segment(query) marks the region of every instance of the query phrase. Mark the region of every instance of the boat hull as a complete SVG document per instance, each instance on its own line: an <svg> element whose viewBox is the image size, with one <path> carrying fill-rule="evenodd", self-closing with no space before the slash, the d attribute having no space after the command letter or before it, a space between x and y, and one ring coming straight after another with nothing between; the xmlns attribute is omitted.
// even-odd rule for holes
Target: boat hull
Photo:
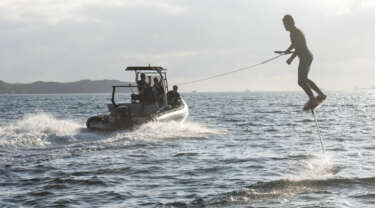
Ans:
<svg viewBox="0 0 375 208"><path fill-rule="evenodd" d="M161 122L166 122L170 121L183 122L185 121L189 114L188 106L187 105L184 101L185 100L181 100L182 102L182 103L179 107L172 110L171 111L161 112L155 116L155 120Z"/></svg>
<svg viewBox="0 0 375 208"><path fill-rule="evenodd" d="M105 131L126 130L132 129L137 126L139 126L148 122L154 121L159 122L167 122L171 121L180 122L184 122L188 116L189 112L187 104L181 99L181 104L176 107L165 109L161 109L154 113L147 115L137 116L133 116L129 113L124 113L119 116L119 115L106 114L102 115L94 116L89 118L86 123L87 128L94 130Z"/></svg>

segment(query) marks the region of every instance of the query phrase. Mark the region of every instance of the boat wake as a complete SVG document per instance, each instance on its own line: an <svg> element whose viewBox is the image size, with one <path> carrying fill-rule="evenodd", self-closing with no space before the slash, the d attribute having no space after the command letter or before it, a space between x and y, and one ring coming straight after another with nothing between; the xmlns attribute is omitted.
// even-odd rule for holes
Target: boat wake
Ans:
<svg viewBox="0 0 375 208"><path fill-rule="evenodd" d="M133 132L129 132L127 136L134 139L172 139L170 140L177 139L204 139L211 135L224 134L225 132L224 130L220 130L205 126L201 124L189 121L183 123L172 121L167 122L153 122L147 123L143 125L138 128Z"/></svg>
<svg viewBox="0 0 375 208"><path fill-rule="evenodd" d="M3 146L33 147L38 147L47 146L55 143L59 144L64 143L68 143L80 138L78 133L84 126L74 121L68 120L62 120L57 118L50 114L44 113L39 113L37 114L32 114L26 115L21 119L17 121L9 123L3 126L0 126L0 147Z"/></svg>
<svg viewBox="0 0 375 208"><path fill-rule="evenodd" d="M40 113L26 115L21 119L4 125L0 125L0 165L11 164L17 161L23 163L38 160L49 160L54 158L69 157L76 157L85 152L125 149L145 148L149 145L155 145L155 141L159 142L164 140L193 139L202 139L207 138L211 135L224 133L222 131L200 125L202 124L192 122L178 123L173 121L165 123L147 123L132 131L125 130L121 131L109 132L93 131L86 128L83 123L67 119L60 119L48 113Z"/></svg>
<svg viewBox="0 0 375 208"><path fill-rule="evenodd" d="M66 145L70 145L76 143L88 143L92 142L99 143L108 143L120 140L142 140L194 138L206 138L210 135L216 134L220 134L224 132L213 128L207 127L198 123L190 122L181 123L172 121L168 122L151 122L143 125L132 131L101 132L89 130L85 128L84 124L76 121L65 119L60 119L48 113L39 113L26 115L21 119L4 125L0 125L0 147L24 147L39 148Z"/></svg>

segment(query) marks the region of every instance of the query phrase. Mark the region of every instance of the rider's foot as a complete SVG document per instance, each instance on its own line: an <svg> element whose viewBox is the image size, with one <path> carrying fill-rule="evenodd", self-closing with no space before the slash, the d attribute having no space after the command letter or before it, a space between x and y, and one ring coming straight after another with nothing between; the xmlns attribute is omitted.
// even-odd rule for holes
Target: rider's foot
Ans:
<svg viewBox="0 0 375 208"><path fill-rule="evenodd" d="M325 94L321 94L317 96L316 99L317 99L319 103L323 102L327 97Z"/></svg>
<svg viewBox="0 0 375 208"><path fill-rule="evenodd" d="M304 106L303 110L305 111L314 109L315 107L319 105L319 101L315 98L310 98L309 101L308 100Z"/></svg>

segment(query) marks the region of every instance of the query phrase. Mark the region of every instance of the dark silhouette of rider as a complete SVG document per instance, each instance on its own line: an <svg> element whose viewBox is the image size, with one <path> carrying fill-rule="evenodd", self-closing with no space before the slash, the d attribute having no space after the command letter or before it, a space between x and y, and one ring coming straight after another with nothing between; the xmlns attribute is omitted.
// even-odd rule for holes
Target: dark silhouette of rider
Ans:
<svg viewBox="0 0 375 208"><path fill-rule="evenodd" d="M276 51L276 53L288 54L292 53L291 57L286 61L289 66L297 55L299 59L298 74L298 84L305 92L309 96L309 101L304 105L304 110L314 109L318 105L325 100L327 96L325 95L313 81L308 78L308 74L310 69L311 64L313 60L313 56L307 46L305 37L302 31L295 26L294 18L288 14L283 17L283 23L286 30L290 32L291 45L289 46L287 50L283 51ZM319 96L315 97L312 91L313 89ZM294 49L294 51L291 50Z"/></svg>

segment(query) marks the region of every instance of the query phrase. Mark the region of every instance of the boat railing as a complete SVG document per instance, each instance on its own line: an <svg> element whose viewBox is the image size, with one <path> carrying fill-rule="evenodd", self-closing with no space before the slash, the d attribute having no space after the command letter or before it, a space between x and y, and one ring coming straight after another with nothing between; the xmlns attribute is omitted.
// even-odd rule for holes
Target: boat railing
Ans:
<svg viewBox="0 0 375 208"><path fill-rule="evenodd" d="M116 106L117 106L116 101L115 103L115 98L116 88L137 88L137 85L134 85L130 84L128 85L116 85L112 86L112 96L111 100L113 105Z"/></svg>

